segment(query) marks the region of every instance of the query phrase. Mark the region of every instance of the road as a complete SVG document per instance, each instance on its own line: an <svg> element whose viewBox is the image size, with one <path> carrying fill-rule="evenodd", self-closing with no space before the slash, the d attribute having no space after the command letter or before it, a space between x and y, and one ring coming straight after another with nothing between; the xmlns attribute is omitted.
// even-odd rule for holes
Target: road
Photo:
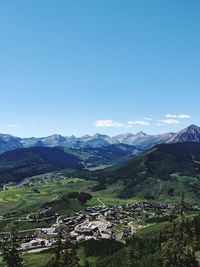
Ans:
<svg viewBox="0 0 200 267"><path fill-rule="evenodd" d="M26 233L34 231L38 231L43 229L45 228L33 228L31 229L23 230L19 230L18 233ZM0 232L0 235L6 235L10 234L10 232Z"/></svg>
<svg viewBox="0 0 200 267"><path fill-rule="evenodd" d="M60 220L62 217L63 216L59 216L58 218L57 216L56 223L57 226L55 227L59 228L60 226ZM53 226L52 225L52 227L53 227Z"/></svg>
<svg viewBox="0 0 200 267"><path fill-rule="evenodd" d="M28 250L23 252L24 253L39 253L46 250L50 250L54 247L52 246L53 247L49 247L37 248Z"/></svg>
<svg viewBox="0 0 200 267"><path fill-rule="evenodd" d="M138 224L133 222L134 221L132 221L128 223L128 225L131 229L132 234L134 234L139 226Z"/></svg>
<svg viewBox="0 0 200 267"><path fill-rule="evenodd" d="M98 196L98 200L99 202L102 206L104 209L106 207L105 203L102 202Z"/></svg>

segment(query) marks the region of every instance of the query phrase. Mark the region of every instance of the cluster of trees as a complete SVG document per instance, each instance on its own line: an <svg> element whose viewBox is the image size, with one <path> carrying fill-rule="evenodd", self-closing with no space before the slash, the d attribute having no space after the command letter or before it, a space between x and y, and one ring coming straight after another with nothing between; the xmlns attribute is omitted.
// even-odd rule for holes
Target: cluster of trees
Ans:
<svg viewBox="0 0 200 267"><path fill-rule="evenodd" d="M91 257L97 257L104 258L105 256L112 255L123 248L124 248L124 244L122 242L118 242L114 240L107 239L93 240L94 239L90 240L80 243L80 246L84 248L84 253L86 257L86 258Z"/></svg>
<svg viewBox="0 0 200 267"><path fill-rule="evenodd" d="M67 196L72 199L77 199L81 204L85 204L86 202L92 198L92 195L88 193L84 192L79 192L81 193L77 192L72 192L67 195Z"/></svg>
<svg viewBox="0 0 200 267"><path fill-rule="evenodd" d="M45 267L79 267L79 260L76 254L76 248L74 244L70 241L68 237L68 233L63 231L60 228L57 242L53 251L53 254L49 261Z"/></svg>
<svg viewBox="0 0 200 267"><path fill-rule="evenodd" d="M20 243L18 238L18 234L16 226L13 224L11 227L10 233L9 237L3 239L3 240L0 245L0 246L2 253L2 259L5 264L6 267L22 267L23 265L23 259L22 259L20 251L19 252L20 247Z"/></svg>
<svg viewBox="0 0 200 267"><path fill-rule="evenodd" d="M160 239L161 247L161 261L163 267L170 267L174 266L179 267L197 267L199 266L195 256L195 253L200 250L200 217L196 217L191 220L186 219L176 220L169 224L161 235L161 241Z"/></svg>
<svg viewBox="0 0 200 267"><path fill-rule="evenodd" d="M106 184L102 183L100 183L96 185L91 188L93 192L101 191L102 190L106 190L107 188Z"/></svg>
<svg viewBox="0 0 200 267"><path fill-rule="evenodd" d="M185 215L186 206L184 194L183 192L182 196L181 203L178 207L176 216L172 214L170 223L167 224L163 231L162 231L157 235L152 236L149 238L141 238L134 236L128 241L126 252L127 256L127 263L126 263L128 267L147 267L151 266L156 267L198 267L200 266L196 258L196 252L200 251L200 216L196 216L192 218L188 219Z"/></svg>

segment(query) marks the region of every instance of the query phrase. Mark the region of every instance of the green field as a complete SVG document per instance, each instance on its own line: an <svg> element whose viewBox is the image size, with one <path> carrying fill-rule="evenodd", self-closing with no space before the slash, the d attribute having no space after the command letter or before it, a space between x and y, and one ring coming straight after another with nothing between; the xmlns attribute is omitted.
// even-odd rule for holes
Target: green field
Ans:
<svg viewBox="0 0 200 267"><path fill-rule="evenodd" d="M89 188L96 183L93 181L88 181L77 179L67 179L60 182L53 183L45 185L34 186L34 188L20 187L22 188L11 189L4 191L0 191L0 215L13 210L20 212L33 212L37 210L43 204L49 201L53 201L63 194L75 191L83 192L90 192Z"/></svg>
<svg viewBox="0 0 200 267"><path fill-rule="evenodd" d="M118 191L122 186L120 182L117 183L110 186L105 190L100 191L96 192L92 192L91 188L98 183L94 180L87 180L75 178L70 178L61 181L48 184L31 187L10 188L9 190L4 191L0 191L0 216L11 211L17 211L16 219L17 218L24 214L37 214L38 210L42 210L42 206L46 203L53 202L53 211L62 215L71 215L76 210L84 209L89 206L98 206L103 204L110 205L132 203L142 200L138 199L121 199L117 197ZM62 196L74 191L81 192L86 192L90 193L93 197L85 204L81 204L76 200L62 201L58 201ZM19 221L18 226L19 230L24 230L31 229L39 227L46 227L49 225L43 221L37 222L33 222ZM10 226L11 220L10 220L0 222L0 231L8 231Z"/></svg>
<svg viewBox="0 0 200 267"><path fill-rule="evenodd" d="M93 197L88 203L91 205L98 205L100 204L98 200L98 198L106 205L112 205L110 206L117 204L125 204L134 203L142 201L144 201L144 197L143 199L134 197L134 198L125 199L125 198L118 198L119 192L123 186L123 183L120 181L117 182L111 185L107 186L107 188L108 189L95 192L91 192L91 193L93 196Z"/></svg>
<svg viewBox="0 0 200 267"><path fill-rule="evenodd" d="M42 251L44 252L36 253L27 253L23 255L23 257L24 263L23 261L24 267L44 267L47 263L49 260L51 253L50 251ZM4 267L5 266L0 259L0 267Z"/></svg>
<svg viewBox="0 0 200 267"><path fill-rule="evenodd" d="M37 211L43 204L59 199L61 196L75 191L80 192L87 192L91 194L93 198L87 202L87 206L93 206L102 205L99 200L99 199L106 205L125 204L138 202L142 201L146 201L146 199L137 197L126 199L118 197L119 191L123 186L122 182L118 182L112 185L108 186L106 190L92 192L91 188L98 183L94 180L87 180L75 178L70 178L61 181L47 184L43 185L39 185L32 187L25 187L15 188L4 191L0 191L0 215L4 214L10 211L16 211L21 214L26 213L38 212ZM62 214L70 213L77 209L81 208L78 204L74 202L73 205L66 206L66 209L62 206L58 212ZM172 203L179 201L175 198L163 199L165 198L160 197L159 202Z"/></svg>
<svg viewBox="0 0 200 267"><path fill-rule="evenodd" d="M148 224L145 226L137 230L136 235L139 236L143 236L148 237L146 236L151 236L158 233L166 226L168 222L162 222L160 223Z"/></svg>
<svg viewBox="0 0 200 267"><path fill-rule="evenodd" d="M105 190L100 191L96 192L92 192L91 189L97 182L93 180L85 180L76 178L74 179L67 179L60 182L50 183L50 184L34 186L33 188L27 187L15 188L4 191L0 191L0 215L13 210L20 212L18 213L35 212L39 208L40 208L42 204L58 199L61 195L76 191L79 192L86 192L91 193L93 197L90 201L86 204L90 206L97 205L101 205L98 199L100 198L102 202L106 205L133 203L142 200L140 199L121 199L117 197L117 193L119 189L122 185L119 183L110 186Z"/></svg>

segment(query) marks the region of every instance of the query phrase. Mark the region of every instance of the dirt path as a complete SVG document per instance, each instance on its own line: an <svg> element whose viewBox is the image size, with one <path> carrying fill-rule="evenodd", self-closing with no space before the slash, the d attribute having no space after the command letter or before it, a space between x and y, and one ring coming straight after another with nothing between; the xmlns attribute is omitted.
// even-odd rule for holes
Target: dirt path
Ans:
<svg viewBox="0 0 200 267"><path fill-rule="evenodd" d="M105 203L102 202L98 196L98 200L99 202L102 206L104 209L106 207Z"/></svg>

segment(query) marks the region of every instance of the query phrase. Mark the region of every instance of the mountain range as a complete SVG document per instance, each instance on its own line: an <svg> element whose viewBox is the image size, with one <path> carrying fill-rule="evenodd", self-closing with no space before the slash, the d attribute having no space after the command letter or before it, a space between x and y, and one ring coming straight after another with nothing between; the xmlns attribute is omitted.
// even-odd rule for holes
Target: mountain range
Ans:
<svg viewBox="0 0 200 267"><path fill-rule="evenodd" d="M0 147L2 152L0 155L0 184L11 181L18 182L28 177L49 172L64 170L73 176L73 174L88 179L96 177L99 182L98 188L104 188L108 185L119 181L123 184L119 187L119 192L114 192L121 197L136 197L150 199L160 199L174 196L179 197L183 189L194 201L199 201L200 187L199 176L200 178L200 127L193 125L177 133L169 133L161 135L148 135L142 132L134 135L130 133L111 137L104 135L97 134L93 136L85 136L81 138L71 137L64 137L59 135L55 135L44 138L28 138L24 139L7 135L0 135ZM103 170L102 165L113 165ZM93 169L89 167L101 167L97 170ZM6 148L7 152L3 152Z"/></svg>
<svg viewBox="0 0 200 267"><path fill-rule="evenodd" d="M111 145L127 145L135 147L134 152L135 154L137 151L141 152L150 148L156 145L166 143L191 142L200 142L200 127L192 125L177 133L168 133L156 135L149 135L145 133L141 132L135 134L131 133L121 134L113 137L106 135L98 134L98 133L92 136L91 135L87 135L80 137L71 136L69 137L62 136L57 134L46 137L37 138L33 137L29 138L20 138L5 134L0 134L0 153L20 148L39 147L66 147L75 149L79 149L98 148L107 147Z"/></svg>

